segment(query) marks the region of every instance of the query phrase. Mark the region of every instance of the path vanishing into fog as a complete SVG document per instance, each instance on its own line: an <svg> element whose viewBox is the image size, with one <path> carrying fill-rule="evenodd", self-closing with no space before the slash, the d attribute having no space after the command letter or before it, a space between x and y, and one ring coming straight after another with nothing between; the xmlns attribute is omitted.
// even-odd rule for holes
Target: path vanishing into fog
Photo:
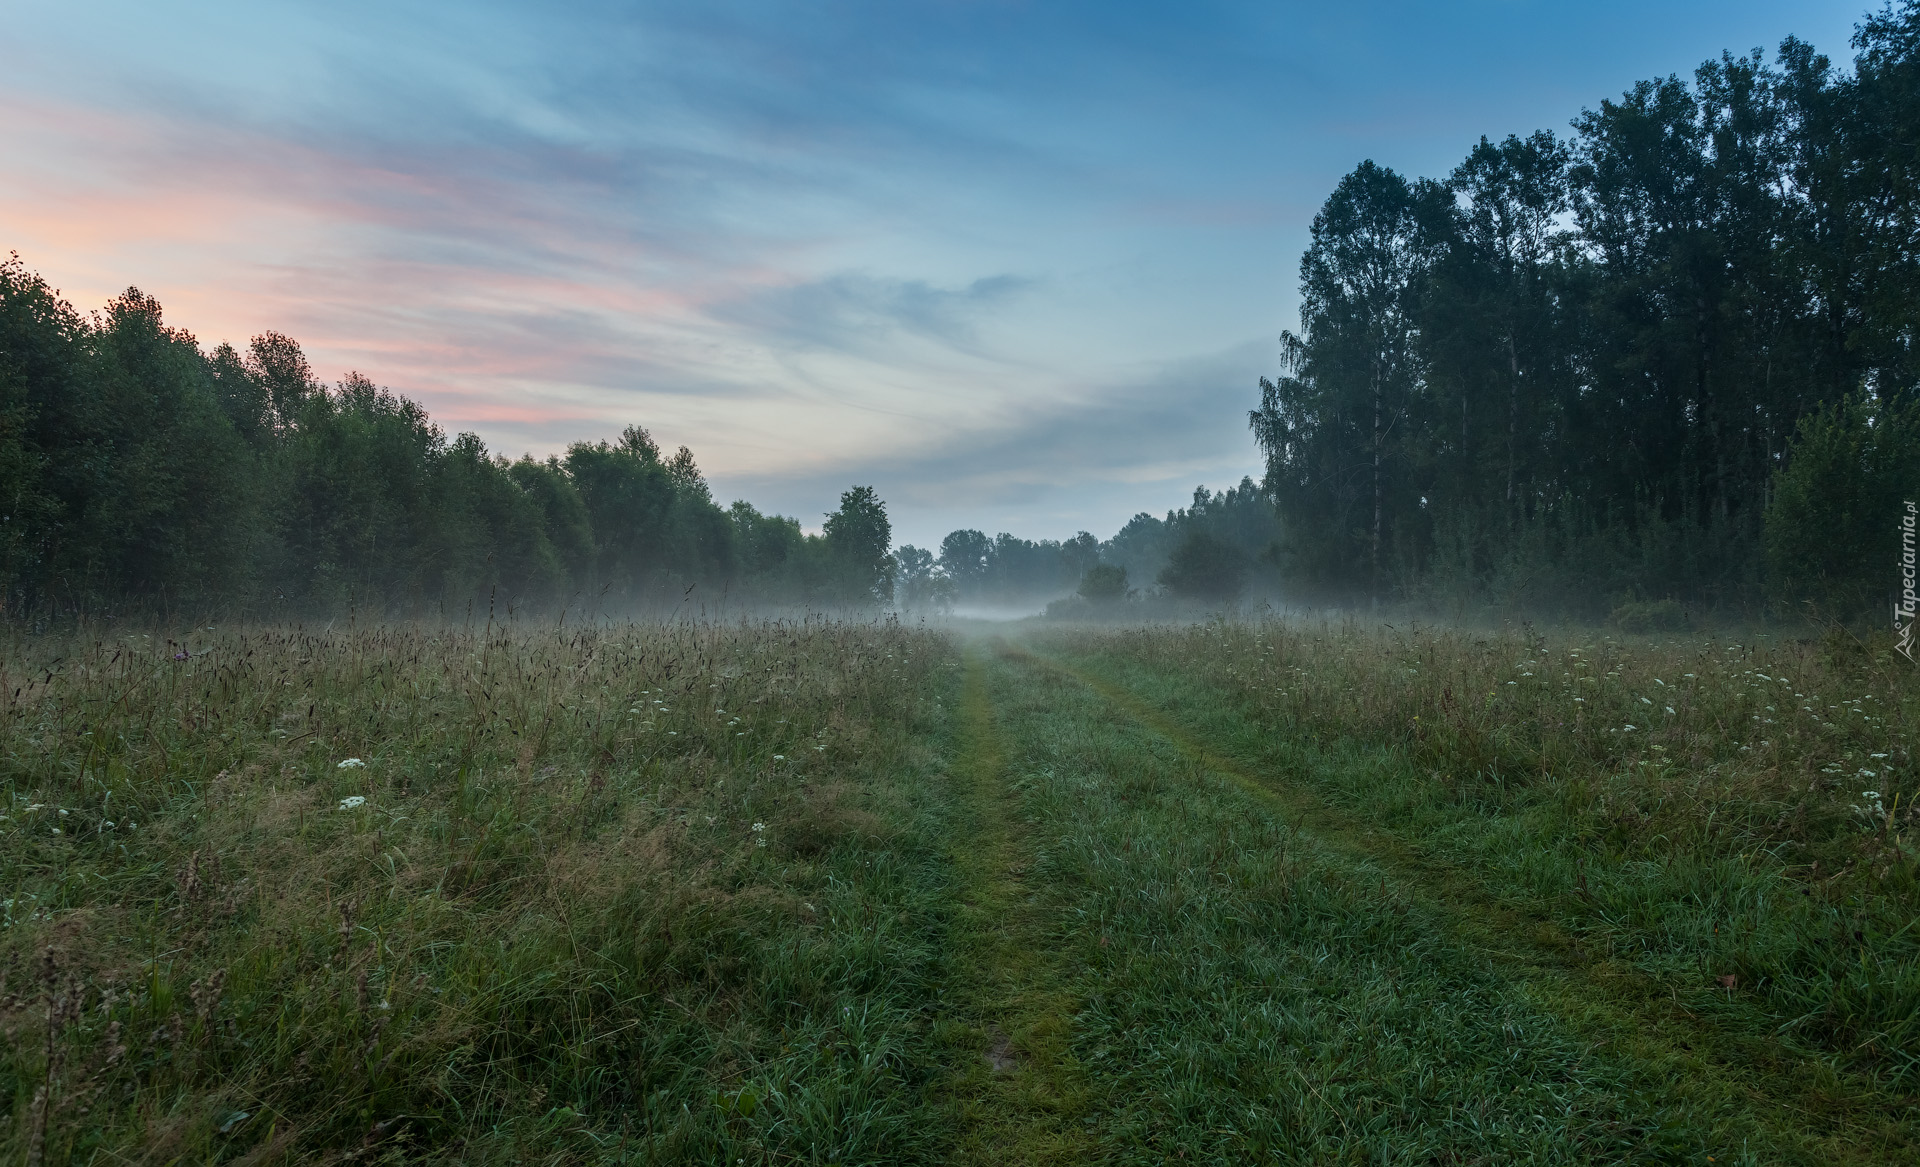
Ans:
<svg viewBox="0 0 1920 1167"><path fill-rule="evenodd" d="M1332 783L1363 790L1397 759L1328 743L1280 743L1179 679L1056 655L1033 642L986 634L962 638L964 667L953 785L961 906L952 938L957 996L973 1039L952 1086L968 1162L1193 1161L1880 1162L1890 1146L1853 1100L1865 1087L1703 1022L1626 964L1588 952L1546 913L1502 902L1475 871L1432 857L1390 827L1345 813L1319 794Z"/></svg>

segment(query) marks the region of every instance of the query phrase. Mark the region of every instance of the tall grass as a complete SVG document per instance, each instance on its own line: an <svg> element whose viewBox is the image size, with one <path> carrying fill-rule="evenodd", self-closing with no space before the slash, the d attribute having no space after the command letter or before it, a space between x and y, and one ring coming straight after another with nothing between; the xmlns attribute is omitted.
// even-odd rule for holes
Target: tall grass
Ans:
<svg viewBox="0 0 1920 1167"><path fill-rule="evenodd" d="M1 1140L21 1163L258 1161L336 1154L406 1158L433 1151L470 1161L542 1160L911 1161L940 1158L946 1135L924 1098L936 1068L926 1004L938 987L946 855L926 782L955 660L944 640L896 626L815 621L747 625L632 625L571 631L382 627L347 631L275 628L8 641L0 668L0 871L6 888L0 930Z"/></svg>
<svg viewBox="0 0 1920 1167"><path fill-rule="evenodd" d="M1539 634L1527 628L1500 635L1271 621L1060 634L1045 641L1056 651L1094 663L1183 713L1223 745L1261 756L1347 813L1474 870L1496 897L1562 920L1597 959L1622 958L1671 989L1676 1006L1736 1031L1818 1055L1909 1102L1920 1090L1920 823L1914 735L1920 728L1920 678L1906 661L1842 635L1821 642Z"/></svg>

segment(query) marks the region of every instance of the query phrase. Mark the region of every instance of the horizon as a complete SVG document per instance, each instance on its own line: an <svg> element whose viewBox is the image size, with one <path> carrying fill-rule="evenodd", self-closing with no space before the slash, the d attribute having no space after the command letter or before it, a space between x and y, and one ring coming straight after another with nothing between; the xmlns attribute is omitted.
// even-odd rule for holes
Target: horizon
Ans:
<svg viewBox="0 0 1920 1167"><path fill-rule="evenodd" d="M449 432L476 431L497 454L542 456L640 423L666 447L691 446L719 499L743 498L814 528L848 484L873 484L888 503L897 542L933 546L953 528L1062 540L1084 529L1106 540L1136 512L1158 515L1262 470L1245 418L1298 310L1297 265L1309 221L1339 177L1366 157L1409 175L1443 176L1478 138L1553 129L1637 81L1798 36L1841 63L1862 7L1854 2L1565 11L1509 2L1433 13L1402 5L1264 13L1245 7L1030 10L1020 6L840 7L823 19L735 7L656 5L630 16L521 7L324 10L209 5L189 15L31 6L16 22L14 76L0 85L9 168L0 181L1 242L86 312L134 284L209 347L274 329L296 338L329 384L354 370L421 402Z"/></svg>

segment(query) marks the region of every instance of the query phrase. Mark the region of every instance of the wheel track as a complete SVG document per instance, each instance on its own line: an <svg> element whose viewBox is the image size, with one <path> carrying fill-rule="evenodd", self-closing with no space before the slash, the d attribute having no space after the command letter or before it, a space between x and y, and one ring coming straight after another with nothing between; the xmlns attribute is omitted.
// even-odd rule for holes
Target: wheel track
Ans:
<svg viewBox="0 0 1920 1167"><path fill-rule="evenodd" d="M1680 1007L1665 987L1623 962L1589 960L1577 938L1546 913L1516 907L1492 897L1469 869L1424 853L1397 835L1363 825L1298 785L1209 748L1178 722L1125 687L1089 670L1023 645L1007 645L1001 654L1077 681L1165 740L1190 761L1284 812L1290 822L1338 853L1373 865L1510 978L1541 1009L1616 1057L1640 1065L1652 1080L1669 1083L1676 1096L1703 1110L1739 1109L1786 1145L1806 1144L1810 1125L1819 1125L1819 1146L1807 1148L1825 1161L1880 1161L1857 1157L1887 1150L1886 1133L1865 1130L1858 1121L1884 1109L1860 1099L1865 1085L1811 1058L1796 1058L1780 1045L1717 1031ZM1900 1147L1912 1149L1911 1141L1896 1135Z"/></svg>
<svg viewBox="0 0 1920 1167"><path fill-rule="evenodd" d="M1027 832L1017 813L1017 794L1004 782L1005 750L994 719L988 647L964 641L961 710L963 750L954 771L956 796L968 829L956 835L953 858L961 877L954 935L957 996L967 1019L969 1035L953 1078L952 1094L962 1130L957 1163L1078 1163L1093 1153L1088 1134L1080 1120L1088 1099L1084 1076L1069 1052L1072 1018L1079 1005L1049 944L1049 910L1027 882L1030 860Z"/></svg>

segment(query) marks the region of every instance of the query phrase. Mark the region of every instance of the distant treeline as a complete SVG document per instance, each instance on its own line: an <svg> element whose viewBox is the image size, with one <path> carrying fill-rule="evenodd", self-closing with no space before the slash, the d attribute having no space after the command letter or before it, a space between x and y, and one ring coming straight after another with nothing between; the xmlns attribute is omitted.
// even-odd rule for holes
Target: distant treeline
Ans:
<svg viewBox="0 0 1920 1167"><path fill-rule="evenodd" d="M0 265L0 594L8 612L206 610L467 615L530 608L621 612L735 603L868 607L892 600L891 526L871 487L848 490L820 536L806 536L796 520L714 502L688 448L664 457L645 429L629 427L618 442L579 443L545 461L496 457L472 433L447 437L419 405L353 374L330 388L319 383L295 341L272 332L255 338L243 353L226 344L204 352L188 332L166 326L156 301L131 289L96 314L80 315L15 257Z"/></svg>
<svg viewBox="0 0 1920 1167"><path fill-rule="evenodd" d="M1692 78L1647 80L1576 119L1570 140L1547 132L1480 143L1447 179L1409 181L1369 160L1343 179L1317 216L1302 264L1302 326L1283 338L1285 375L1265 382L1252 427L1269 460L1265 484L1287 531L1281 563L1296 595L1558 606L1595 610L1660 601L1729 607L1816 599L1832 609L1877 609L1895 583L1899 506L1920 488L1920 3L1909 0L1859 25L1850 72L1790 38L1770 65L1761 53L1706 62Z"/></svg>
<svg viewBox="0 0 1920 1167"><path fill-rule="evenodd" d="M1253 481L1244 479L1237 488L1216 492L1197 487L1190 506L1169 511L1164 519L1140 512L1109 540L1101 541L1084 531L1065 541L1029 541L1004 532L992 538L975 529L957 530L944 537L938 552L906 545L896 552L899 603L905 608L1029 607L1088 588L1100 602L1152 597L1217 602L1256 597L1279 599L1280 527L1272 504ZM1096 567L1108 570L1089 579Z"/></svg>

